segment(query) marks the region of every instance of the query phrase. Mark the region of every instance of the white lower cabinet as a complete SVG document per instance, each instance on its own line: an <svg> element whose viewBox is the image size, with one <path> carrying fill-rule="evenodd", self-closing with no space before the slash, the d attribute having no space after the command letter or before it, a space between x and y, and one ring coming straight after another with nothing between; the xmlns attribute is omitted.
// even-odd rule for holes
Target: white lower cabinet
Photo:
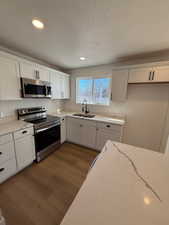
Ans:
<svg viewBox="0 0 169 225"><path fill-rule="evenodd" d="M82 142L82 123L81 125L80 120L71 118L67 118L67 140L74 143L79 144L83 143Z"/></svg>
<svg viewBox="0 0 169 225"><path fill-rule="evenodd" d="M0 165L0 183L1 183L10 177L15 174L17 169L16 168L16 159L14 158L10 160L9 160L4 163Z"/></svg>
<svg viewBox="0 0 169 225"><path fill-rule="evenodd" d="M120 142L121 140L120 134L117 132L110 130L112 131L108 131L105 129L96 128L99 130L97 130L96 145L96 149L100 151L102 150L107 140L115 141Z"/></svg>
<svg viewBox="0 0 169 225"><path fill-rule="evenodd" d="M13 158L15 157L14 144L13 142L10 142L6 143L2 145L0 145L0 165L8 160Z"/></svg>
<svg viewBox="0 0 169 225"><path fill-rule="evenodd" d="M107 124L107 123L92 121L83 119L79 119L68 117L67 120L67 140L73 143L82 145L96 150L101 151L106 141L109 140L120 142L121 142L122 134L123 127L120 125Z"/></svg>
<svg viewBox="0 0 169 225"><path fill-rule="evenodd" d="M0 183L1 183L7 179L11 176L16 173L16 160L15 156L14 143L12 138L12 134L8 134L6 135L0 136Z"/></svg>
<svg viewBox="0 0 169 225"><path fill-rule="evenodd" d="M90 148L95 149L96 135L96 127L84 125L83 130L82 141L82 145L83 145Z"/></svg>
<svg viewBox="0 0 169 225"><path fill-rule="evenodd" d="M15 148L16 154L17 167L18 171L22 169L32 163L35 158L35 149L33 133L33 128L29 128L27 129L21 130L17 132L14 133Z"/></svg>

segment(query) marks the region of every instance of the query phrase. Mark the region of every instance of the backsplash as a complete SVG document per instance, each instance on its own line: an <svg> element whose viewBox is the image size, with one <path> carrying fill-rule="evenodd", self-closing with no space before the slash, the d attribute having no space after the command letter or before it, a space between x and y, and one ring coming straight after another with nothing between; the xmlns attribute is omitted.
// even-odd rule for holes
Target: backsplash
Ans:
<svg viewBox="0 0 169 225"><path fill-rule="evenodd" d="M56 112L57 109L63 109L64 102L63 100L59 100L41 99L23 99L25 100L11 101L0 101L0 113L2 113L4 117L15 117L17 116L16 111L19 108L33 107L40 106L44 106L48 109L48 113L52 112Z"/></svg>

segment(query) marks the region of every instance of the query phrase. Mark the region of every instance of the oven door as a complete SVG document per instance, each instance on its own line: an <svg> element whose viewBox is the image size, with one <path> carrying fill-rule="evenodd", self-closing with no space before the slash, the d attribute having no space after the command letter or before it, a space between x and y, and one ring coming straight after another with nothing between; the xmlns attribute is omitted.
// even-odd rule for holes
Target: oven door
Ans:
<svg viewBox="0 0 169 225"><path fill-rule="evenodd" d="M36 157L38 162L45 158L48 155L52 152L56 150L60 145L61 144L60 131L60 123L56 123L50 126L42 128L37 129L35 132L35 141Z"/></svg>

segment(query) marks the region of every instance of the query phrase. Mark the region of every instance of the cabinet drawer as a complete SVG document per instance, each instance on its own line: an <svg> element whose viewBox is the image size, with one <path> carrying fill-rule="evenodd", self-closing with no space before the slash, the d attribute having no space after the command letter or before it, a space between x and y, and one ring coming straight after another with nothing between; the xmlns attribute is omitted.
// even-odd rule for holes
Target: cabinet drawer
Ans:
<svg viewBox="0 0 169 225"><path fill-rule="evenodd" d="M14 143L12 142L8 142L10 143L6 143L2 145L0 145L0 165L10 159L11 159L15 157L14 147Z"/></svg>
<svg viewBox="0 0 169 225"><path fill-rule="evenodd" d="M8 134L6 135L0 136L0 145L6 143L13 141L12 140L12 134Z"/></svg>
<svg viewBox="0 0 169 225"><path fill-rule="evenodd" d="M14 159L12 160L10 160L1 165L0 166L0 183L1 183L11 176L16 173L16 160Z"/></svg>
<svg viewBox="0 0 169 225"><path fill-rule="evenodd" d="M108 123L97 122L97 128L106 129L108 131L109 130L113 130L120 133L122 128L120 125L119 125Z"/></svg>
<svg viewBox="0 0 169 225"><path fill-rule="evenodd" d="M22 138L28 135L33 135L34 133L33 127L29 127L31 128L26 128L15 132L14 135L14 139L17 139Z"/></svg>

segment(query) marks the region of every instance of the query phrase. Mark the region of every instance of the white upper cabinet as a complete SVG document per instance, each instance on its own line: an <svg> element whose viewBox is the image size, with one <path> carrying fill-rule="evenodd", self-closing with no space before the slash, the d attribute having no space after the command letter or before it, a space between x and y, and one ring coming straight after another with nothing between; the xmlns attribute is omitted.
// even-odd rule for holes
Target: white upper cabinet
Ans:
<svg viewBox="0 0 169 225"><path fill-rule="evenodd" d="M17 61L13 59L7 58L3 56L0 56L0 78L1 76L0 85L0 99L3 100L11 100L20 99L20 86L19 69L19 65Z"/></svg>
<svg viewBox="0 0 169 225"><path fill-rule="evenodd" d="M169 82L169 66L158 66L160 67L155 67L153 70L153 77L152 82Z"/></svg>
<svg viewBox="0 0 169 225"><path fill-rule="evenodd" d="M147 82L145 83L151 82L151 77L153 74L152 75L153 68L135 68L137 69L133 69L129 70L129 78L128 83L143 83Z"/></svg>
<svg viewBox="0 0 169 225"><path fill-rule="evenodd" d="M23 77L31 79L36 79L36 65L35 63L27 62L20 62L20 76Z"/></svg>
<svg viewBox="0 0 169 225"><path fill-rule="evenodd" d="M47 67L39 65L34 63L23 61L21 62L20 63L20 76L23 77L31 79L38 79L44 81L50 81L50 71Z"/></svg>
<svg viewBox="0 0 169 225"><path fill-rule="evenodd" d="M61 86L60 75L56 72L58 71L54 71L52 70L50 74L50 80L52 88L52 99L61 99Z"/></svg>
<svg viewBox="0 0 169 225"><path fill-rule="evenodd" d="M61 81L61 97L64 99L69 99L70 95L70 82L69 84L70 80L70 76L64 73L61 73L60 77Z"/></svg>
<svg viewBox="0 0 169 225"><path fill-rule="evenodd" d="M50 79L52 87L52 99L68 99L70 96L70 92L69 75L66 74L62 72L58 71L56 71L52 70L50 74Z"/></svg>
<svg viewBox="0 0 169 225"><path fill-rule="evenodd" d="M121 102L125 101L127 96L127 92L128 78L128 70L116 70L112 72L112 88L111 99L112 101Z"/></svg>
<svg viewBox="0 0 169 225"><path fill-rule="evenodd" d="M160 66L156 67L142 68L133 69L129 70L129 79L128 83L152 83L165 82L169 82L169 66Z"/></svg>
<svg viewBox="0 0 169 225"><path fill-rule="evenodd" d="M36 72L37 76L36 74L37 77L36 78L41 80L44 81L48 81L49 83L50 79L50 70L46 67L39 65L38 64L36 68Z"/></svg>

